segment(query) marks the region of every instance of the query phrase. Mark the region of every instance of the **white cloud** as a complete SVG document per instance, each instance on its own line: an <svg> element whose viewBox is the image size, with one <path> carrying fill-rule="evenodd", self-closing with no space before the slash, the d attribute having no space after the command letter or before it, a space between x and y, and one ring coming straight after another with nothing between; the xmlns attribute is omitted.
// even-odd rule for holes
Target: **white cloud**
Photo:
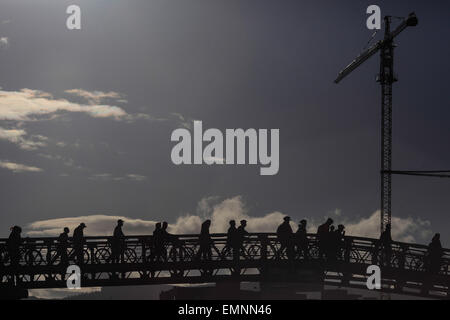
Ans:
<svg viewBox="0 0 450 320"><path fill-rule="evenodd" d="M152 221L137 219L133 219L121 216L100 215L94 215L74 217L60 218L33 222L27 226L27 235L32 236L55 236L62 232L63 227L68 227L72 230L82 222L86 223L85 235L99 235L104 236L111 235L118 219L121 219L125 221L124 231L128 234L152 234L155 222L156 221Z"/></svg>
<svg viewBox="0 0 450 320"><path fill-rule="evenodd" d="M178 123L183 127L190 130L193 126L193 122L194 120L183 115L179 113L172 113L170 114L176 118Z"/></svg>
<svg viewBox="0 0 450 320"><path fill-rule="evenodd" d="M108 173L103 173L99 174L94 174L88 178L91 180L106 181L112 180L113 178L112 174Z"/></svg>
<svg viewBox="0 0 450 320"><path fill-rule="evenodd" d="M128 234L152 234L156 220L133 219L128 217L104 215L99 215L94 215L53 219L33 222L27 226L29 236L56 236L61 232L62 228L66 226L72 229L83 222L87 225L86 232L87 235L111 235L117 220L121 219L125 221L124 231ZM226 232L229 220L234 219L238 221L242 219L248 219L248 231L270 232L276 229L284 215L278 212L271 213L263 217L251 217L247 215L241 197L229 198L214 206L212 214L209 218L212 220L211 232ZM199 232L201 224L205 218L197 215L187 214L178 218L175 223L169 224L169 231L176 234L194 234ZM165 218L161 217L161 221Z"/></svg>
<svg viewBox="0 0 450 320"><path fill-rule="evenodd" d="M209 216L213 211L213 208L215 204L217 204L220 198L219 196L210 196L202 198L199 202L198 202L196 211L200 216L205 217Z"/></svg>
<svg viewBox="0 0 450 320"><path fill-rule="evenodd" d="M64 99L54 99L51 94L37 90L25 89L18 91L8 91L0 90L0 120L27 121L36 120L43 116L50 116L58 112L71 112L84 113L96 118L112 118L118 120L123 119L129 116L122 108L116 106L104 105L85 105L74 103Z"/></svg>
<svg viewBox="0 0 450 320"><path fill-rule="evenodd" d="M406 218L401 218L393 216L392 219L392 236L394 240L405 242L421 242L430 240L432 233L430 229L431 223L428 221L420 219L421 218L414 219L410 217ZM345 218L342 222L346 225L346 229L349 234L357 236L369 237L374 238L379 237L380 229L380 211L376 211L371 216L355 221L346 221Z"/></svg>
<svg viewBox="0 0 450 320"><path fill-rule="evenodd" d="M230 220L234 218L238 222L243 219L248 221L247 228L249 232L274 232L286 214L276 211L260 217L249 216L241 196L231 198L226 199L214 205L210 202L217 201L219 197L210 197L202 199L199 204L196 215L188 214L178 217L175 222L169 225L169 231L175 234L198 234L203 221L207 218L212 220L211 232L218 233L226 232ZM63 227L67 226L72 229L83 221L87 226L86 233L90 235L110 235L118 219L125 220L124 231L128 234L152 234L156 220L150 220L134 219L122 216L96 215L55 219L34 222L28 226L28 236L54 236L60 233ZM419 219L393 217L392 222L393 226L392 233L394 240L408 242L427 242L431 236L430 223ZM343 223L346 227L347 235L375 238L379 238L379 211L368 217L354 220L342 219L334 224ZM308 232L315 233L319 224L323 222L308 218ZM294 230L296 226L292 223Z"/></svg>
<svg viewBox="0 0 450 320"><path fill-rule="evenodd" d="M169 232L176 234L198 234L202 223L207 218L212 220L211 232L226 232L231 219L238 221L245 218L248 222L248 232L274 232L283 219L285 215L280 212L273 212L260 217L249 216L242 198L239 196L220 201L220 197L210 196L200 200L197 207L197 215L187 214L178 218L173 224L169 224ZM153 232L156 221L150 220L134 219L122 216L96 215L54 219L33 222L27 226L27 236L57 236L66 225L71 231L83 221L87 226L85 231L86 235L111 235L118 219L125 220L124 233L131 235L138 235L149 234ZM407 242L428 241L431 234L430 223L419 219L393 217L392 222L393 226L392 233L394 240ZM337 209L333 213L336 219L335 224L343 222L346 226L347 235L377 238L379 234L379 210L368 217L351 220L343 218L341 210ZM51 290L34 290L29 294L41 298L62 298L71 293L63 289ZM308 232L315 233L321 221L316 222L312 219L308 219ZM86 289L96 291L98 288Z"/></svg>
<svg viewBox="0 0 450 320"><path fill-rule="evenodd" d="M5 129L0 126L0 139L5 140L18 145L21 149L28 150L34 150L38 148L46 146L46 143L47 137L40 135L35 135L31 137L35 139L30 139L24 138L27 134L25 130L21 129Z"/></svg>
<svg viewBox="0 0 450 320"><path fill-rule="evenodd" d="M260 217L249 216L241 197L237 197L226 199L214 205L211 203L217 201L219 197L210 197L202 199L199 203L197 211L202 216L189 214L178 217L175 223L169 224L169 231L176 234L195 234L199 232L201 224L206 218L211 219L211 232L219 233L224 232L228 229L229 221L233 219L238 222L243 219L247 220L247 231L252 232L274 232L286 214L276 211ZM62 228L66 226L73 228L83 222L89 227L85 231L90 235L110 235L118 218L125 221L124 231L128 234L152 234L156 220L150 220L134 219L122 216L96 215L84 216L46 220L33 222L28 227L30 236L54 236L60 233ZM430 222L419 219L392 217L392 236L394 240L408 242L428 242L431 235ZM340 218L335 224L343 223L346 228L347 235L375 238L379 238L379 210L369 216L358 219L353 219ZM324 222L308 218L308 232L315 233L319 224ZM291 222L294 231L296 227L295 223Z"/></svg>
<svg viewBox="0 0 450 320"><path fill-rule="evenodd" d="M7 37L0 37L0 47L7 47L9 43L9 38Z"/></svg>
<svg viewBox="0 0 450 320"><path fill-rule="evenodd" d="M143 181L147 179L147 177L143 175L137 174L127 174L124 176L114 176L113 174L109 173L103 173L99 174L95 174L91 175L88 179L96 181L121 181L125 180L136 181Z"/></svg>
<svg viewBox="0 0 450 320"><path fill-rule="evenodd" d="M64 166L65 166L79 170L85 169L81 166L76 164L74 160L70 158L59 155L55 155L40 153L37 154L37 155L43 158L50 160L57 161L61 161Z"/></svg>
<svg viewBox="0 0 450 320"><path fill-rule="evenodd" d="M143 181L147 179L147 177L143 175L135 174L128 174L125 176L131 180L138 181Z"/></svg>
<svg viewBox="0 0 450 320"><path fill-rule="evenodd" d="M36 167L30 166L25 165L11 162L7 161L0 160L0 168L2 168L10 170L17 173L26 172L39 172L44 171L41 169Z"/></svg>

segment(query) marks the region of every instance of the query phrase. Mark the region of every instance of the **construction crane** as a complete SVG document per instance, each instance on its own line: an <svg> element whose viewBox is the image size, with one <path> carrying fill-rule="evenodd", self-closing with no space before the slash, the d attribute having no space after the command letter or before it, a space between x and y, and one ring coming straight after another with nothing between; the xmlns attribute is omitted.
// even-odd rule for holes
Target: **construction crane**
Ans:
<svg viewBox="0 0 450 320"><path fill-rule="evenodd" d="M392 84L397 81L393 68L394 56L394 49L395 45L393 41L400 33L408 27L412 27L418 25L418 20L414 12L401 22L401 23L395 30L391 32L391 23L392 17L387 15L384 19L385 25L384 39L379 41L362 53L338 74L335 83L338 83L363 63L380 50L380 72L376 80L381 83L382 99L381 148L381 221L380 232L386 231L386 226L391 224L391 192L392 188L391 183L392 165Z"/></svg>

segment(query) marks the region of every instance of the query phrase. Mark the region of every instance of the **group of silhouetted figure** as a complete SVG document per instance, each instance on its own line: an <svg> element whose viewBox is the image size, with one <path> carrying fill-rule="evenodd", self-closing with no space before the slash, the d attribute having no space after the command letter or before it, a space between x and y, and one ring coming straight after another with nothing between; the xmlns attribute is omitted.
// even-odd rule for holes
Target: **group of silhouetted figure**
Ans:
<svg viewBox="0 0 450 320"><path fill-rule="evenodd" d="M301 220L295 233L292 230L290 217L286 216L276 230L277 238L280 246L276 254L281 255L286 254L287 258L301 257L305 260L310 259L310 251L311 241L308 237L306 220ZM332 218L328 218L325 222L318 227L316 236L319 258L331 262L343 259L343 253L346 247L345 226L341 224L335 229ZM85 224L81 223L73 231L72 239L69 239L69 228L65 227L57 239L56 254L52 258L52 263L59 258L62 265L67 265L72 258L77 264L84 264L84 247L85 241L84 234ZM157 222L155 226L151 244L152 248L151 261L167 261L167 245L171 244L175 247L182 245L177 236L167 232L168 222ZM242 220L237 228L235 220L230 220L227 232L226 249L236 259L245 254L244 243L250 235L246 230L247 220ZM441 267L441 262L443 254L443 250L440 240L440 234L436 233L428 247L428 251L424 261L426 270L433 273L438 273ZM213 241L210 234L211 220L207 220L202 223L198 242L199 248L195 256L197 261L212 260ZM125 221L119 219L112 236L109 240L111 249L110 262L119 264L126 248L125 236L122 230ZM21 236L22 229L18 226L13 226L6 245L12 266L18 266L22 257L21 248L24 242ZM382 233L378 242L377 247L381 254L381 263L389 266L392 256L391 224L388 224ZM73 249L69 257L68 250L71 241Z"/></svg>

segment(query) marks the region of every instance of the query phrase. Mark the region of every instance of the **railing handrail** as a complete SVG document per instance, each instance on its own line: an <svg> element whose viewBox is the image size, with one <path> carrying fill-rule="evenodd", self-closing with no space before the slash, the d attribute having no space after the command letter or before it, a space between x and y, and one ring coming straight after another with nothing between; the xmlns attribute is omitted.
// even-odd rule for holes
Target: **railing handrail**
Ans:
<svg viewBox="0 0 450 320"><path fill-rule="evenodd" d="M58 241L58 237L23 237L22 240L24 244L37 242L50 243L54 243ZM397 241L392 241L392 245L396 246L428 250L428 246L423 244L401 242ZM375 244L379 242L380 239L356 236L347 236L346 234L345 239L354 242L360 241ZM246 237L257 239L263 237L270 239L277 238L277 234L272 232L258 232L256 233L249 233ZM152 239L153 235L128 235L124 236L124 240L133 240ZM199 238L199 234L170 234L180 240L186 239L186 240ZM84 239L88 242L99 240L106 240L113 239L113 236L85 236ZM220 238L227 238L227 233L211 233L211 239ZM307 236L313 239L317 238L317 233L308 233ZM8 238L0 238L0 244L8 242ZM450 255L450 249L443 248L443 252ZM72 240L72 236L67 239Z"/></svg>

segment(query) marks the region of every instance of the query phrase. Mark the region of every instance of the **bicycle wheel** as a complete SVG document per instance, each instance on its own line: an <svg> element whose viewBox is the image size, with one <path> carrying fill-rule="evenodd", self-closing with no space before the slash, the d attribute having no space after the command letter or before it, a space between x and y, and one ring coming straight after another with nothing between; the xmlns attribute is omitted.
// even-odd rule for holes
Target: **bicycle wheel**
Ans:
<svg viewBox="0 0 450 320"><path fill-rule="evenodd" d="M126 248L124 251L123 256L124 254L124 262L129 263L136 263L138 260L138 258L135 250L130 248Z"/></svg>
<svg viewBox="0 0 450 320"><path fill-rule="evenodd" d="M99 263L107 263L109 262L111 257L111 253L109 249L107 248L101 248L95 251L95 258L98 264Z"/></svg>

